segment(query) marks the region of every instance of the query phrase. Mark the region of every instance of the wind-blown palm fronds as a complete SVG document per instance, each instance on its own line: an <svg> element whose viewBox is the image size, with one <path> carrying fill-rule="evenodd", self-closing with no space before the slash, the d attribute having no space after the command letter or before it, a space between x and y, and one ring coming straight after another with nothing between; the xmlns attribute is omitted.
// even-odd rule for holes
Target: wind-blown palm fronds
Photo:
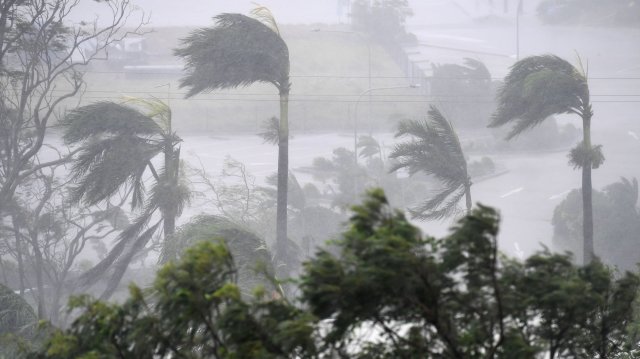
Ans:
<svg viewBox="0 0 640 359"><path fill-rule="evenodd" d="M289 134L288 115L288 99L290 88L289 72L290 68L288 47L280 35L275 19L267 8L260 6L253 11L254 18L239 14L221 14L214 18L215 23L213 27L197 29L182 41L182 47L175 50L175 54L185 59L186 64L185 68L186 74L181 80L180 86L188 88L187 98L199 93L228 88L247 86L257 82L273 84L278 90L280 98L280 112L278 128L278 190L276 224L276 256L286 257L287 223L288 145Z"/></svg>
<svg viewBox="0 0 640 359"><path fill-rule="evenodd" d="M383 154L382 156L382 148L380 144L373 136L367 135L359 136L357 143L357 147L359 150L358 156L366 158L372 158L377 155L378 155L382 161Z"/></svg>
<svg viewBox="0 0 640 359"><path fill-rule="evenodd" d="M110 268L116 267L103 297L108 297L118 284L133 256L143 248L158 231L161 222L165 237L171 236L175 231L175 220L181 213L191 195L181 165L179 144L181 140L171 129L171 109L159 99L141 99L133 98L121 103L103 102L74 109L64 120L65 140L71 144L79 144L82 150L73 164L72 173L78 185L73 190L73 198L91 205L107 200L117 193L131 193L131 207L141 211L131 225L121 232L114 247L104 259L80 278L81 283L87 285L92 284ZM161 154L165 165L157 170L151 161ZM162 219L154 225L149 225L153 215L160 210ZM150 177L154 180L147 197L145 183ZM131 105L142 106L144 113Z"/></svg>
<svg viewBox="0 0 640 359"><path fill-rule="evenodd" d="M186 59L186 76L182 78L180 86L189 88L187 98L199 93L220 89L247 86L257 82L272 83L282 92L289 89L289 55L287 46L279 34L259 20L240 14L232 14L226 13L214 17L216 25L210 28L202 28L195 31L182 41L183 47L175 50L175 54Z"/></svg>
<svg viewBox="0 0 640 359"><path fill-rule="evenodd" d="M568 62L554 55L531 56L517 62L511 69L497 95L498 99L498 106L491 120L490 127L497 127L513 122L514 126L508 135L508 139L515 137L524 131L539 124L553 114L574 113L581 115L586 109L582 106L588 103L589 94L585 76Z"/></svg>
<svg viewBox="0 0 640 359"><path fill-rule="evenodd" d="M496 127L513 123L513 127L506 138L510 139L539 124L551 115L558 114L575 114L581 117L583 124L583 141L572 150L569 156L571 165L582 170L584 264L590 262L594 254L593 239L593 223L591 170L599 167L605 161L600 146L593 146L591 142L590 126L593 114L591 104L586 72L580 63L580 70L556 55L529 56L528 57L517 62L512 67L497 95L498 106L489 126Z"/></svg>
<svg viewBox="0 0 640 359"><path fill-rule="evenodd" d="M263 138L264 142L267 143L276 145L279 141L279 119L274 116L263 122L262 127L262 132L258 133L259 136Z"/></svg>
<svg viewBox="0 0 640 359"><path fill-rule="evenodd" d="M0 284L0 337L7 334L12 334L29 337L34 334L38 321L37 316L30 305L20 296L4 285Z"/></svg>
<svg viewBox="0 0 640 359"><path fill-rule="evenodd" d="M403 121L399 125L396 137L411 137L410 141L402 143L396 145L390 157L397 160L390 171L405 169L412 175L421 172L433 176L442 183L443 188L427 201L420 205L410 210L414 217L423 220L442 219L455 214L458 210L458 203L462 197L466 197L467 211L471 206L470 188L471 183L467 170L467 163L457 135L450 122L440 113L436 107L431 106L428 113L428 121Z"/></svg>
<svg viewBox="0 0 640 359"><path fill-rule="evenodd" d="M223 240L230 251L238 271L238 282L243 294L250 295L257 286L270 286L270 276L274 274L271 255L264 241L247 229L222 217L210 215L195 217L188 223L180 227L176 233L173 241L162 249L160 263L179 260L183 255L185 250L201 241L214 241Z"/></svg>

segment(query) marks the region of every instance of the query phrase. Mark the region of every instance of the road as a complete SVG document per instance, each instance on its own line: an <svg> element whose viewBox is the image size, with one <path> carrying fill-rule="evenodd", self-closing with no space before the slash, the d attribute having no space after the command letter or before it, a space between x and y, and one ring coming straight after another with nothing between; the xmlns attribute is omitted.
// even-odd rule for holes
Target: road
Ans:
<svg viewBox="0 0 640 359"><path fill-rule="evenodd" d="M512 255L516 253L516 244L526 255L542 248L540 244L550 246L552 233L551 221L553 210L569 190L581 187L580 172L568 167L566 150L555 152L496 154L487 154L496 162L507 169L508 173L474 184L472 190L474 201L499 208L502 218L501 232L499 238L501 250ZM196 162L195 153L200 158L208 172L214 175L220 172L222 163L227 155L246 164L249 171L259 181L276 171L277 147L263 143L258 136L242 136L212 137L204 135L184 135L183 154L188 161ZM602 168L593 172L593 185L597 189L616 181L622 176L640 178L640 142L625 130L609 132L605 141L600 141L604 146L606 161ZM309 181L308 177L295 170L310 165L313 158L320 156L330 157L333 149L341 146L351 148L353 139L347 135L325 134L321 135L296 135L290 142L290 166L299 176L302 182ZM439 236L445 235L452 221L437 222L415 222L428 234ZM392 134L377 134L378 139L388 146L393 144ZM640 126L635 130L640 134ZM473 154L474 158L483 154Z"/></svg>

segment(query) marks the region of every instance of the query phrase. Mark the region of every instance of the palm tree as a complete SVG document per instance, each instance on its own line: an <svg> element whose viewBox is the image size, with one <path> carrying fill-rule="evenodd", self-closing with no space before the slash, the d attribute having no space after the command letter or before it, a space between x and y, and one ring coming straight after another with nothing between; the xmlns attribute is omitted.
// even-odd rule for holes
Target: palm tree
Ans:
<svg viewBox="0 0 640 359"><path fill-rule="evenodd" d="M288 100L290 88L288 47L280 35L277 25L270 11L264 7L258 7L252 11L254 18L239 14L222 14L215 17L215 26L196 30L183 40L183 47L176 50L175 54L186 59L186 73L179 86L189 88L187 97L214 90L247 86L257 82L273 84L277 88L280 98L278 172L278 187L276 233L276 254L281 258L286 257L287 217L288 140L289 136L288 119Z"/></svg>
<svg viewBox="0 0 640 359"><path fill-rule="evenodd" d="M400 123L395 137L411 137L411 141L397 144L389 157L398 160L392 167L391 172L404 168L412 175L421 172L433 176L441 182L444 187L430 199L410 211L414 218L425 220L440 219L453 215L459 211L458 204L464 195L466 202L466 212L470 212L472 206L471 193L470 189L472 184L467 169L467 163L458 137L451 124L440 112L436 107L430 106L428 113L428 121L404 121Z"/></svg>
<svg viewBox="0 0 640 359"><path fill-rule="evenodd" d="M590 128L593 113L591 104L586 72L580 63L580 70L558 56L553 55L530 56L515 63L512 67L497 95L498 106L488 127L497 127L510 123L514 124L506 139L510 139L541 123L550 116L556 114L575 114L581 117L583 124L583 140L570 153L570 164L582 170L583 228L584 264L590 263L594 255L593 232L592 187L591 170L599 167L604 161L600 146L592 146Z"/></svg>
<svg viewBox="0 0 640 359"><path fill-rule="evenodd" d="M103 296L108 298L115 289L135 254L143 248L162 226L165 240L175 233L175 221L190 198L190 194L180 161L180 148L178 144L182 141L171 128L171 109L159 99L130 99L124 103L100 102L75 109L66 116L62 123L65 143L80 145L81 151L73 163L72 172L77 185L72 191L72 199L90 206L109 199L122 191L131 196L131 210L139 210L139 214L132 224L121 233L115 246L105 258L81 278L85 284L92 283L115 263L114 273ZM154 179L149 196L145 198L145 179L150 176ZM162 153L163 166L159 171L151 161ZM162 215L155 223L149 224L158 210ZM143 107L147 112L141 112L128 104L133 104Z"/></svg>

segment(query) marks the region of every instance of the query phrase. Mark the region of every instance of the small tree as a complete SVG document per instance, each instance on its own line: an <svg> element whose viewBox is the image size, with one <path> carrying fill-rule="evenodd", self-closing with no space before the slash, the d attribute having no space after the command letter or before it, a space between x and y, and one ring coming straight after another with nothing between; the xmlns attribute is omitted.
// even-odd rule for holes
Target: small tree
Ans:
<svg viewBox="0 0 640 359"><path fill-rule="evenodd" d="M599 167L605 161L599 145L591 146L591 121L593 114L586 72L583 68L579 70L565 60L553 55L530 56L517 62L512 67L497 95L498 107L489 126L494 127L515 123L507 138L512 138L539 124L553 114L576 114L582 119L583 131L583 141L570 151L570 164L575 168L582 168L583 232L583 262L587 265L594 257L593 230L592 189L591 170Z"/></svg>
<svg viewBox="0 0 640 359"><path fill-rule="evenodd" d="M275 20L269 10L264 7L258 7L253 12L254 18L239 14L222 14L215 17L216 27L198 29L183 41L184 46L174 52L186 60L187 75L181 80L181 87L189 87L187 98L199 93L220 89L247 86L257 82L269 83L277 88L280 98L280 108L278 142L278 192L276 220L276 255L286 259L287 221L288 149L289 138L288 103L291 84L289 74L290 68L288 47L281 36Z"/></svg>
<svg viewBox="0 0 640 359"><path fill-rule="evenodd" d="M0 216L4 213L19 185L42 168L70 160L66 157L48 161L37 161L51 122L69 99L81 93L83 88L83 68L103 53L105 48L125 37L127 32L123 31L123 26L132 26L128 22L133 10L129 0L98 1L109 15L105 26L99 26L96 18L93 22L82 22L76 26L69 26L69 19L75 11L80 1L70 0L2 0L0 4L0 202ZM139 24L135 24L131 31L139 32Z"/></svg>
<svg viewBox="0 0 640 359"><path fill-rule="evenodd" d="M81 150L72 169L72 174L78 184L73 190L73 198L90 206L106 201L122 190L131 196L131 209L140 209L140 213L130 226L119 235L117 243L107 256L82 278L84 285L91 284L115 263L115 270L103 295L108 298L116 288L135 254L145 247L159 229L163 229L165 242L175 233L175 222L190 198L190 192L180 159L180 139L172 129L170 108L160 100L132 99L128 102L144 107L145 113L129 105L110 102L100 102L75 109L66 116L62 124L65 130L64 139L68 144L77 144ZM154 180L149 197L145 198L145 177L148 173ZM163 167L158 170L151 160L158 156L162 156ZM155 212L160 212L160 218L153 224Z"/></svg>
<svg viewBox="0 0 640 359"><path fill-rule="evenodd" d="M123 358L156 357L235 358L537 358L541 356L613 359L638 348L637 341L627 346L625 330L632 318L632 306L640 285L640 279L630 272L616 277L596 260L581 268L575 266L567 256L540 252L522 263L504 258L497 250L498 214L491 208L480 206L458 222L451 234L441 240L423 236L400 212L390 208L381 189L370 192L362 205L354 207L349 228L337 243L338 254L321 251L306 264L301 280L300 308L279 297L270 298L259 290L254 299L241 297L236 282L236 271L229 249L206 240L188 250L178 263L169 263L158 273L153 292L146 296L135 285L131 289L131 297L121 305L107 304L84 297L73 303L84 310L68 330L57 332L34 358L54 358L115 356ZM148 304L152 297L156 305Z"/></svg>
<svg viewBox="0 0 640 359"><path fill-rule="evenodd" d="M410 175L422 172L428 175L432 175L442 183L444 188L424 203L411 210L412 215L416 218L425 220L445 218L454 214L458 211L458 204L461 198L465 197L467 215L471 210L472 205L471 194L471 181L467 167L467 162L458 137L452 125L440 112L436 107L431 106L428 113L429 120L420 122L416 121L406 121L400 123L396 137L411 137L411 141L397 144L390 157L398 160L393 166L392 171L407 169Z"/></svg>

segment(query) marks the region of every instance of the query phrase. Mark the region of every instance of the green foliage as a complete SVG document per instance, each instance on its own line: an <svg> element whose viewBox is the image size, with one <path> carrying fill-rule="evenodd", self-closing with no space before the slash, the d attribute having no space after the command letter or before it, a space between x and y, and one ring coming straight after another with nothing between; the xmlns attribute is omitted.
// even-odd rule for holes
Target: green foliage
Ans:
<svg viewBox="0 0 640 359"><path fill-rule="evenodd" d="M148 99L129 98L124 103L102 102L85 106L72 110L62 122L65 142L79 146L81 150L73 164L72 175L77 184L73 189L73 199L92 205L108 200L121 191L131 198L131 209L141 209L136 219L121 232L114 247L102 261L82 276L81 281L84 285L93 284L108 268L115 267L104 296L108 297L115 289L134 255L145 247L162 225L165 236L171 235L175 230L175 219L179 216L190 199L191 194L180 158L179 144L182 140L173 132L171 124L171 109L159 99ZM146 198L145 177L147 173L153 176L153 185ZM164 166L157 170L152 163L152 159L162 154ZM162 215L162 219L155 223L150 223L153 216L158 210Z"/></svg>
<svg viewBox="0 0 640 359"><path fill-rule="evenodd" d="M606 264L618 267L622 270L635 270L640 257L635 249L637 245L637 235L640 231L640 212L637 207L638 193L638 183L636 179L621 178L619 181L606 186L600 191L593 190L594 230L594 246L601 260ZM582 215L582 198L579 190L575 189L569 193L563 201L556 206L552 219L554 247L559 250L568 250L579 256L582 251L581 244Z"/></svg>
<svg viewBox="0 0 640 359"><path fill-rule="evenodd" d="M626 350L624 333L630 321L631 307L640 284L638 277L630 272L617 277L597 261L582 269L573 265L568 256L540 252L522 263L500 257L497 252L498 215L494 210L481 206L460 221L449 236L440 240L421 237L417 229L409 224L401 213L390 210L381 192L373 192L362 206L355 207L350 229L339 243L341 253L335 256L323 251L307 265L302 281L303 298L307 301L310 311L320 319L327 319L327 335L323 337L325 348L345 357L376 358L414 357L441 358L534 358L546 351L552 353L551 358L579 353L578 357L612 358Z"/></svg>
<svg viewBox="0 0 640 359"><path fill-rule="evenodd" d="M180 260L188 248L202 241L209 241L215 243L222 239L234 259L234 264L237 269L238 285L244 295L249 294L259 286L269 286L271 278L274 272L272 266L271 255L264 241L246 229L224 218L211 215L202 215L181 226L172 237L163 244L161 256L161 263Z"/></svg>
<svg viewBox="0 0 640 359"><path fill-rule="evenodd" d="M288 157L289 123L288 119L290 82L289 74L290 70L289 53L287 45L280 35L276 22L268 8L259 5L252 13L255 19L244 15L224 13L213 18L216 23L214 27L198 29L182 42L183 47L175 50L175 54L185 59L187 75L181 79L180 87L188 87L187 98L199 93L222 89L244 87L256 83L270 83L278 89L280 98L280 108L278 132L278 190L276 210L276 242L275 255L282 260L287 259L287 213Z"/></svg>
<svg viewBox="0 0 640 359"><path fill-rule="evenodd" d="M8 355L11 351L17 349L12 345L7 345L12 341L17 341L21 338L28 341L35 337L38 321L37 316L26 300L4 285L0 284L0 359L4 355Z"/></svg>
<svg viewBox="0 0 640 359"><path fill-rule="evenodd" d="M188 250L179 262L166 264L159 272L151 293L146 294L134 285L130 289L130 298L122 304L108 304L85 297L81 297L72 302L72 307L84 310L68 330L56 332L43 349L33 357L46 358L98 358L107 357L130 358L295 358L302 352L310 353L314 352L314 342L310 339L313 331L312 318L309 314L279 299L272 299L264 293L248 301L243 300L235 283L237 276L231 253L223 243L217 244L209 241L199 243Z"/></svg>
<svg viewBox="0 0 640 359"><path fill-rule="evenodd" d="M471 204L469 200L471 183L467 168L467 163L458 137L452 125L440 112L436 107L431 106L428 113L428 121L404 121L399 124L396 137L411 137L410 141L397 144L389 157L398 160L392 167L392 171L406 169L410 176L420 172L433 176L442 184L443 188L438 191L427 201L411 209L412 217L424 220L443 219L459 212L458 203L462 197L467 196L467 208L469 212Z"/></svg>
<svg viewBox="0 0 640 359"><path fill-rule="evenodd" d="M600 146L593 146L591 142L591 122L593 114L591 103L586 70L579 59L579 69L556 55L543 55L524 58L513 65L498 93L498 107L492 118L489 127L499 127L510 123L514 124L506 139L511 139L525 131L537 126L552 115L566 113L580 116L583 128L583 143L574 148L569 155L571 164L582 169L583 212L583 260L586 264L594 258L594 223L593 223L591 170L600 166L604 160Z"/></svg>
<svg viewBox="0 0 640 359"><path fill-rule="evenodd" d="M72 305L84 310L68 330L57 332L34 358L148 357L233 358L534 358L542 357L618 358L637 350L637 344L627 341L626 332L640 283L640 277L629 272L616 275L597 260L584 267L576 267L567 255L552 254L545 250L529 258L523 263L505 258L496 250L500 216L495 210L480 205L459 221L448 236L440 240L424 236L399 211L391 209L382 190L371 190L362 205L354 206L349 228L337 242L338 254L322 250L306 264L300 283L299 307L259 291L254 299L243 299L236 284L237 274L231 253L223 243L201 242L187 250L178 263L167 263L159 273L152 291L146 294L131 286L131 297L121 305L104 303L81 296Z"/></svg>

